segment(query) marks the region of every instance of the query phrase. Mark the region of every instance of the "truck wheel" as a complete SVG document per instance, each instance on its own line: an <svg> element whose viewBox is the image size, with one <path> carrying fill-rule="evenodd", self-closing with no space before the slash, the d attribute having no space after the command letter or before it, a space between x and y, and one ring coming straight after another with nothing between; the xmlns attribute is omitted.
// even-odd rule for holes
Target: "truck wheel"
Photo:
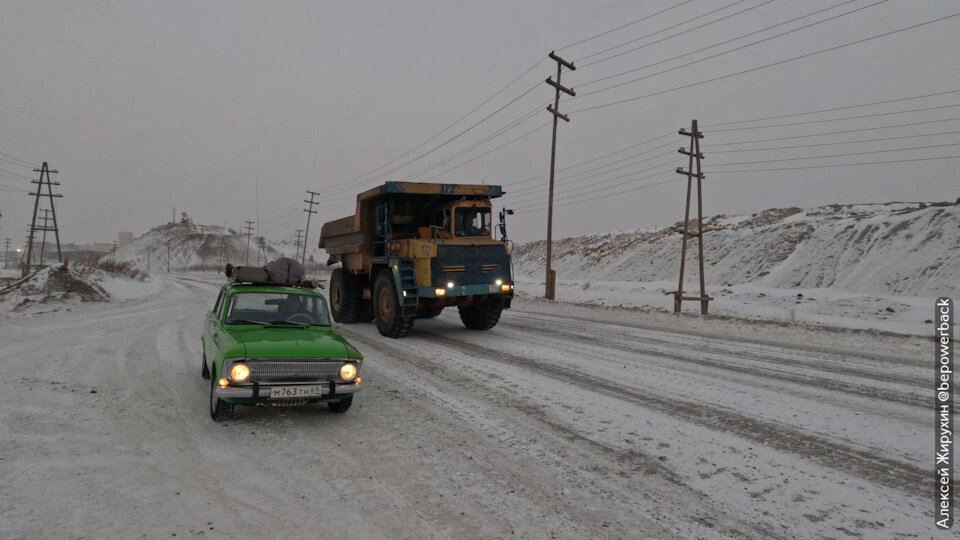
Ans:
<svg viewBox="0 0 960 540"><path fill-rule="evenodd" d="M378 275L374 287L374 309L377 327L381 334L387 337L396 338L405 336L413 325L414 317L403 317L402 309L397 295L393 277L389 270L384 270Z"/></svg>
<svg viewBox="0 0 960 540"><path fill-rule="evenodd" d="M216 397L214 390L215 390L217 382L217 377L211 377L210 400L210 413L211 417L216 423L226 419L232 418L234 414L235 404L227 403Z"/></svg>
<svg viewBox="0 0 960 540"><path fill-rule="evenodd" d="M348 324L359 322L359 318L362 298L360 290L352 276L343 272L342 268L335 268L331 274L329 296L331 312L335 321Z"/></svg>
<svg viewBox="0 0 960 540"><path fill-rule="evenodd" d="M352 404L353 396L349 396L338 401L332 402L328 402L328 407L331 412L336 413L344 413L350 408Z"/></svg>
<svg viewBox="0 0 960 540"><path fill-rule="evenodd" d="M438 308L431 308L419 310L417 313L417 318L427 319L428 318L434 318L440 315L443 309L442 307Z"/></svg>
<svg viewBox="0 0 960 540"><path fill-rule="evenodd" d="M503 303L500 297L496 296L491 296L471 306L463 306L459 307L459 311L460 317L463 323L468 329L477 330L487 330L492 328L498 323L503 307Z"/></svg>

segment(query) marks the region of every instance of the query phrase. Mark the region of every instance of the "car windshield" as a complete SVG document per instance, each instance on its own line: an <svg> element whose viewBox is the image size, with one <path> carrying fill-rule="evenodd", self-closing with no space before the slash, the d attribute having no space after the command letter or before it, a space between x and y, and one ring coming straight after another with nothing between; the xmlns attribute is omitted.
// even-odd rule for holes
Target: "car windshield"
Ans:
<svg viewBox="0 0 960 540"><path fill-rule="evenodd" d="M454 230L455 236L461 237L484 236L490 236L491 209L486 207L461 207L455 209L455 226Z"/></svg>
<svg viewBox="0 0 960 540"><path fill-rule="evenodd" d="M227 308L225 324L278 324L321 325L330 326L328 311L323 298L319 296L296 293L266 292L240 292L233 295Z"/></svg>

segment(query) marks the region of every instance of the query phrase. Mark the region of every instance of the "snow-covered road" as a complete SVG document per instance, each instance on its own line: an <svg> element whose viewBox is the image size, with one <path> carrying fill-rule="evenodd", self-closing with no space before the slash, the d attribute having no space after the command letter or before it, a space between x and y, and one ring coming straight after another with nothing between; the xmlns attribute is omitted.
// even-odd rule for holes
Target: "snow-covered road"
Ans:
<svg viewBox="0 0 960 540"><path fill-rule="evenodd" d="M347 415L333 415L324 407L239 409L239 420L215 425L207 415L207 383L200 378L200 324L218 289L213 279L170 278L163 294L150 299L0 321L0 538L322 537L343 538L787 538L932 536L931 381L922 341L824 330L785 329L783 341L771 336L770 325L723 323L671 328L668 319L628 321L605 310L566 310L535 301L520 301L491 332L465 331L453 309L432 320L418 320L411 335L398 341L381 337L373 325L344 326L343 331L365 355L365 389Z"/></svg>

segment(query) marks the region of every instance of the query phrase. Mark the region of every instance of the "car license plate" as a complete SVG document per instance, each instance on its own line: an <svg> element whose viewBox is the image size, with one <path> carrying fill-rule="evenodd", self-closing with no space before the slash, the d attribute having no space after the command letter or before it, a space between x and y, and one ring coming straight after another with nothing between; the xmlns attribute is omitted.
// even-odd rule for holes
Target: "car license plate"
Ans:
<svg viewBox="0 0 960 540"><path fill-rule="evenodd" d="M324 386L319 385L314 385L310 386L280 386L271 388L270 399L286 399L312 397L319 397L323 395Z"/></svg>

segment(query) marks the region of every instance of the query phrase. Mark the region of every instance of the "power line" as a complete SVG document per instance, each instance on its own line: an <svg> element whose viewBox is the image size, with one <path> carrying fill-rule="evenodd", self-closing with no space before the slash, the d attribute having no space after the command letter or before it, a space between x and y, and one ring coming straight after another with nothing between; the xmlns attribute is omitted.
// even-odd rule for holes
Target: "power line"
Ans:
<svg viewBox="0 0 960 540"><path fill-rule="evenodd" d="M855 105L844 106L789 114L763 117L745 120L732 121L710 124L713 126L722 126L784 118L836 111L870 106L925 98L951 94L960 93L960 89L915 96L898 98Z"/></svg>
<svg viewBox="0 0 960 540"><path fill-rule="evenodd" d="M692 1L690 0L686 0L684 1L654 13L629 22L572 43L556 48L560 50L584 43L638 23L650 19L666 12L677 8Z"/></svg>
<svg viewBox="0 0 960 540"><path fill-rule="evenodd" d="M790 158L783 158L768 160L750 161L742 162L720 163L715 164L712 166L727 166L756 164L771 163L815 159L843 157L872 154L893 152L952 147L960 146L960 143L952 143L948 144L932 145L903 148L899 148L880 150L837 154Z"/></svg>
<svg viewBox="0 0 960 540"><path fill-rule="evenodd" d="M669 183L676 182L683 180L682 178L670 178L670 179L654 183L634 187L630 189L618 191L613 193L595 196L584 199L575 200L556 205L556 207L561 207L615 196L637 191ZM538 211L545 210L546 206L540 207L523 207L517 208L517 210Z"/></svg>
<svg viewBox="0 0 960 540"><path fill-rule="evenodd" d="M400 155L371 170L324 189L322 191L328 191L337 186L347 186L355 181L378 171L400 160L429 143L478 110L510 87L545 61L541 58L499 90L453 122L429 138ZM466 130L424 154L426 155L445 145L496 114L539 86L539 84L524 92L520 97L509 102ZM378 179L399 169L395 168L380 174ZM399 167L400 168L422 157L420 156ZM371 179L363 181L368 183Z"/></svg>
<svg viewBox="0 0 960 540"><path fill-rule="evenodd" d="M768 30L828 11L843 5L857 0L847 0L838 4L801 16L745 34L692 51L663 60L621 72L580 84L581 88L620 76L658 65L664 63L706 50L761 33Z"/></svg>
<svg viewBox="0 0 960 540"><path fill-rule="evenodd" d="M826 119L786 123L761 126L746 126L711 130L711 133L734 131L740 131L756 129L796 126L847 120L870 118L917 112L921 112L960 107L960 104L929 107L897 111L859 115Z"/></svg>
<svg viewBox="0 0 960 540"><path fill-rule="evenodd" d="M533 133L550 125L550 120L518 136L513 138L502 144L461 164L447 169L427 178L429 180L434 179L445 174L486 156Z"/></svg>
<svg viewBox="0 0 960 540"><path fill-rule="evenodd" d="M586 60L620 48L627 45L670 30L734 6L747 0L738 0L729 4L700 15L690 18L657 31L630 40L611 47L577 59L576 62L582 62ZM584 64L583 67L589 66L609 59L615 56L611 56L600 60ZM630 52L654 44L650 43L625 52Z"/></svg>
<svg viewBox="0 0 960 540"><path fill-rule="evenodd" d="M960 158L960 154L959 155L945 156L881 161L838 164L801 166L795 167L769 168L738 170L725 170L711 171L707 174L743 173L752 172L781 171L791 170L814 169L838 167L856 166L901 163L927 161L954 159Z"/></svg>
<svg viewBox="0 0 960 540"><path fill-rule="evenodd" d="M5 169L0 169L0 173L3 173L12 177L29 181L33 180L33 178L11 171L3 170Z"/></svg>
<svg viewBox="0 0 960 540"><path fill-rule="evenodd" d="M562 168L556 170L560 172L571 169L615 155L661 139L674 136L675 132L672 131L661 135L626 147L619 150ZM506 184L515 185L524 183L541 178L545 178L549 175L546 173L526 178L518 181L504 183ZM670 144L675 144L671 142Z"/></svg>
<svg viewBox="0 0 960 540"><path fill-rule="evenodd" d="M603 104L587 107L573 111L570 114L594 110L622 104L672 92L726 79L799 60L877 39L925 26L960 16L960 12L952 14L902 28L853 41L771 63L708 79L703 80L672 88Z"/></svg>
<svg viewBox="0 0 960 540"><path fill-rule="evenodd" d="M10 159L20 162L21 165L27 167L35 167L36 165L28 161L24 160L5 152L0 152L0 155L4 156Z"/></svg>
<svg viewBox="0 0 960 540"><path fill-rule="evenodd" d="M711 154L762 151L774 150L793 149L852 144L907 139L956 134L960 134L960 131L944 132L880 138L868 139L863 139L851 141L842 141L826 143L764 147L742 149L722 150L711 150Z"/></svg>
<svg viewBox="0 0 960 540"><path fill-rule="evenodd" d="M923 121L883 126L826 132L813 134L789 136L774 138L757 139L724 143L713 145L712 148L729 146L743 144L748 144L760 142L768 142L786 140L792 140L804 138L817 137L868 131L872 131L893 128L913 126L947 122L960 120L960 116L952 118Z"/></svg>
<svg viewBox="0 0 960 540"><path fill-rule="evenodd" d="M718 53L695 60L640 77L614 84L589 92L580 95L579 97L585 97L651 78L666 73L680 69L735 52L812 27L827 22L834 20L847 15L873 7L888 1L889 0L879 0L878 2L857 8L844 13L839 14L790 30Z"/></svg>

